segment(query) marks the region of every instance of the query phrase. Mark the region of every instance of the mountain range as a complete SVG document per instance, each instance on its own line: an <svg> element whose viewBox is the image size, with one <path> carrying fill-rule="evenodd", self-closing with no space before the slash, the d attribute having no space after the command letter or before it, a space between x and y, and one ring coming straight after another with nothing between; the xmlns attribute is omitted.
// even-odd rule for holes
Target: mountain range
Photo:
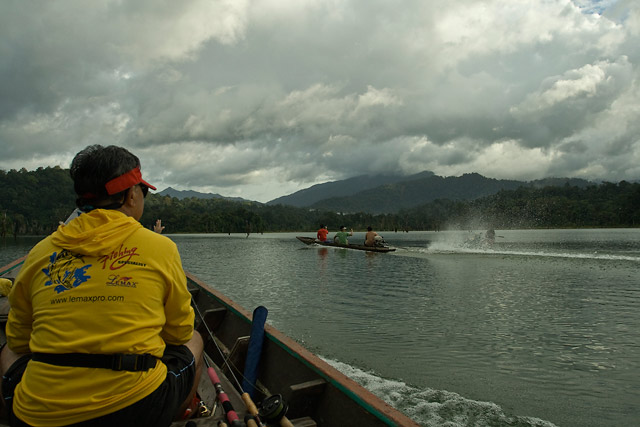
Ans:
<svg viewBox="0 0 640 427"><path fill-rule="evenodd" d="M210 199L221 199L233 201L244 202L249 201L243 198L235 197L228 197L215 193L201 193L196 191L190 190L176 190L171 187L167 187L167 188L156 194L163 196L167 196L180 199L179 200L191 198Z"/></svg>
<svg viewBox="0 0 640 427"><path fill-rule="evenodd" d="M459 177L446 177L438 176L431 172L426 171L416 174L407 176L391 175L361 176L345 180L320 184L270 201L268 205L278 204L348 213L356 212L381 213L395 213L401 210L422 205L438 199L461 200L472 200L497 193L502 190L514 190L522 186L531 187L562 186L567 185L581 187L595 184L582 179L570 178L548 178L529 182L488 178L476 173L465 174Z"/></svg>
<svg viewBox="0 0 640 427"><path fill-rule="evenodd" d="M487 178L474 172L457 177L446 177L438 176L428 170L414 175L364 175L343 180L314 185L306 189L269 201L266 205L283 205L346 213L365 212L374 214L395 213L401 210L423 205L438 199L461 200L472 200L491 195L503 190L514 190L520 187L574 186L583 188L596 183L576 178L549 178L532 181L502 180ZM182 199L191 197L202 198L218 198L235 201L248 201L241 198L232 198L210 193L199 193L195 191L179 191L169 187L158 194Z"/></svg>

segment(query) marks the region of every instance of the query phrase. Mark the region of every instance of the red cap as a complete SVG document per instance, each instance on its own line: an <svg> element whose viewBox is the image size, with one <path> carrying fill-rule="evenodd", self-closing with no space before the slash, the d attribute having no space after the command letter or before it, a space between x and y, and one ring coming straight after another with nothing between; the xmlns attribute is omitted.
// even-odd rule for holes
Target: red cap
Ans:
<svg viewBox="0 0 640 427"><path fill-rule="evenodd" d="M139 167L137 167L124 174L109 181L105 185L108 195L116 194L125 190L133 186L141 183L153 190L156 190L156 187L143 180L142 177L141 172Z"/></svg>

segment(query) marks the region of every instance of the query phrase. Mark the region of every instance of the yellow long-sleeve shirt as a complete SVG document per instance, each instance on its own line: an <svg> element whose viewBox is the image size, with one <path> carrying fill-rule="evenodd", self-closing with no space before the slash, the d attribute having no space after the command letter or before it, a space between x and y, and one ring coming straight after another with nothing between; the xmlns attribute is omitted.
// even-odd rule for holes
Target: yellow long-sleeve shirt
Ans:
<svg viewBox="0 0 640 427"><path fill-rule="evenodd" d="M9 297L11 307L6 330L9 347L16 352L112 354L117 353L151 354L161 358L166 344L180 345L192 338L194 315L177 247L171 240L144 228L134 219L116 211L98 209L78 217L36 245L30 252L14 284ZM13 410L19 418L34 426L57 426L75 423L101 416L121 409L147 396L163 382L166 375L166 366L159 361L154 368L144 372L114 371L109 369L65 367L30 361L23 377L15 392Z"/></svg>

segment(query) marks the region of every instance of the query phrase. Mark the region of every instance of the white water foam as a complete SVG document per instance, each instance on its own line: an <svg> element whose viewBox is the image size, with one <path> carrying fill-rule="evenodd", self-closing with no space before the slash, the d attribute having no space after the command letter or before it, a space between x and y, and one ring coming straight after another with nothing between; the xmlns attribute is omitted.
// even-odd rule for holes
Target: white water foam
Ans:
<svg viewBox="0 0 640 427"><path fill-rule="evenodd" d="M507 415L501 407L493 403L470 400L452 392L427 388L421 389L408 385L404 382L384 379L372 373L366 372L345 363L328 359L323 359L339 371L351 378L367 389L423 426L430 427L442 426L451 427L476 426L478 427L499 426L536 427L556 427L551 422L531 417Z"/></svg>
<svg viewBox="0 0 640 427"><path fill-rule="evenodd" d="M496 246L481 246L475 247L464 243L445 241L437 241L429 244L426 248L422 247L408 247L402 248L405 255L412 253L425 254L473 254L504 255L528 257L541 257L571 259L599 260L608 261L627 261L640 263L640 256L602 253L596 250L592 253L580 252L556 252L545 250L511 250L507 248Z"/></svg>

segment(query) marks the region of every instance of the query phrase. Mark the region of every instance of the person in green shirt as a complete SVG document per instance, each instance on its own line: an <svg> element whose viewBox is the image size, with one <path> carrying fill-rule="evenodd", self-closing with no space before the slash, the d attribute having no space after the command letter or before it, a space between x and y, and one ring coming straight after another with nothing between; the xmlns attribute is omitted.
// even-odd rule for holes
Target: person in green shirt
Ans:
<svg viewBox="0 0 640 427"><path fill-rule="evenodd" d="M336 243L344 245L348 245L348 239L346 239L350 236L353 236L353 230L352 228L348 234L346 231L346 227L341 225L340 230L340 231L335 234L334 239L334 243Z"/></svg>

